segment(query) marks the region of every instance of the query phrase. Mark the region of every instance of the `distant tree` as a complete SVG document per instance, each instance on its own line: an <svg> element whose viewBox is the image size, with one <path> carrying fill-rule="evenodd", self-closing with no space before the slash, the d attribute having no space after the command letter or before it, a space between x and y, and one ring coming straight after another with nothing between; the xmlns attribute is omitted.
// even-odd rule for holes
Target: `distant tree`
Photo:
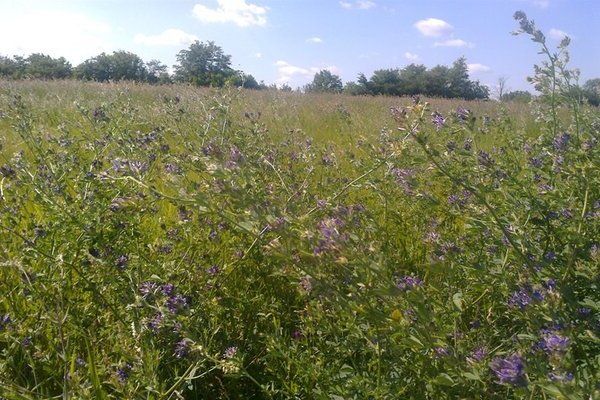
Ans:
<svg viewBox="0 0 600 400"><path fill-rule="evenodd" d="M312 82L306 86L306 92L329 93L339 93L343 90L343 85L340 77L334 74L327 70L322 70L315 74Z"/></svg>
<svg viewBox="0 0 600 400"><path fill-rule="evenodd" d="M346 83L343 88L343 93L351 95L364 95L369 94L368 90L365 85L360 83L354 82L351 81Z"/></svg>
<svg viewBox="0 0 600 400"><path fill-rule="evenodd" d="M113 54L109 56L110 72L110 79L114 81L126 80L135 81L145 81L147 76L147 69L142 59L134 53L120 50L113 52Z"/></svg>
<svg viewBox="0 0 600 400"><path fill-rule="evenodd" d="M527 103L532 100L532 94L528 91L519 90L515 91L511 91L503 94L501 100L506 102L511 101Z"/></svg>
<svg viewBox="0 0 600 400"><path fill-rule="evenodd" d="M87 80L92 80L100 82L105 82L111 80L112 72L111 57L103 52L103 53L84 61L75 68L73 72L74 76L78 79Z"/></svg>
<svg viewBox="0 0 600 400"><path fill-rule="evenodd" d="M159 61L154 59L146 63L147 75L147 82L153 84L158 84L171 83L171 78L167 70L168 67Z"/></svg>
<svg viewBox="0 0 600 400"><path fill-rule="evenodd" d="M497 96L500 101L503 101L503 97L507 90L507 86L508 77L504 76L499 76L497 82Z"/></svg>
<svg viewBox="0 0 600 400"><path fill-rule="evenodd" d="M432 97L450 97L449 86L448 88L449 70L448 66L438 65L426 72L425 89L425 94Z"/></svg>
<svg viewBox="0 0 600 400"><path fill-rule="evenodd" d="M254 77L250 74L246 74L241 71L235 71L237 72L228 79L227 83L234 86L241 87L247 89L252 89L256 90L265 89L266 85L258 83Z"/></svg>
<svg viewBox="0 0 600 400"><path fill-rule="evenodd" d="M369 80L368 84L369 92L374 95L389 95L396 96L401 95L401 81L399 71L398 69L381 69L375 71Z"/></svg>
<svg viewBox="0 0 600 400"><path fill-rule="evenodd" d="M590 80L586 81L582 88L584 97L588 102L590 104L596 106L600 106L600 78L590 79Z"/></svg>
<svg viewBox="0 0 600 400"><path fill-rule="evenodd" d="M18 79L22 78L25 74L25 70L26 64L24 58L19 56L14 56L13 58L6 56L0 56L0 77L14 79Z"/></svg>
<svg viewBox="0 0 600 400"><path fill-rule="evenodd" d="M400 81L400 91L402 95L411 95L424 94L426 91L425 87L426 83L426 75L427 69L424 65L410 64L399 71Z"/></svg>
<svg viewBox="0 0 600 400"><path fill-rule="evenodd" d="M25 59L25 74L31 78L42 79L62 79L70 77L72 69L71 64L63 57L56 59L40 53L33 53Z"/></svg>
<svg viewBox="0 0 600 400"><path fill-rule="evenodd" d="M235 72L231 67L231 56L224 54L223 50L212 41L204 42L196 41L190 45L189 49L181 50L176 57L179 64L174 66L175 70L175 79L178 81L192 83L201 86L223 86L229 77L231 77Z"/></svg>
<svg viewBox="0 0 600 400"><path fill-rule="evenodd" d="M279 91L286 92L292 92L293 90L291 86L290 87L287 83L283 83L278 89Z"/></svg>

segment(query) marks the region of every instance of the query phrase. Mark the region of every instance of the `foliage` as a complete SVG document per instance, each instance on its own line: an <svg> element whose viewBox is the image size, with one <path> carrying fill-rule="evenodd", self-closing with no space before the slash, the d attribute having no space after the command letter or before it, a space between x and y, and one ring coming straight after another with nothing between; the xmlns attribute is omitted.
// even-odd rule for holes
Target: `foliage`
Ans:
<svg viewBox="0 0 600 400"><path fill-rule="evenodd" d="M364 94L401 96L424 95L435 97L458 98L469 100L489 98L489 90L478 82L469 80L468 69L465 58L461 57L453 63L452 67L438 65L429 70L424 65L411 64L402 69L386 69L376 70L368 81L364 74L359 75L357 83L347 84L347 94Z"/></svg>
<svg viewBox="0 0 600 400"><path fill-rule="evenodd" d="M0 355L0 397L8 399L68 398L187 399L456 399L592 399L600 397L600 243L600 113L567 95L566 63L552 70L552 61L535 71L545 74L541 95L531 106L522 104L367 97L201 88L179 85L156 87L123 83L106 86L91 82L2 82L0 88L0 222ZM519 12L523 33L537 37L537 28Z"/></svg>
<svg viewBox="0 0 600 400"><path fill-rule="evenodd" d="M527 103L531 101L532 97L532 94L528 91L517 90L515 91L511 91L507 93L504 93L501 98L502 101L514 101Z"/></svg>
<svg viewBox="0 0 600 400"><path fill-rule="evenodd" d="M315 74L312 83L306 85L305 90L306 92L325 93L339 93L343 90L343 85L340 77L334 74L327 70L321 70Z"/></svg>
<svg viewBox="0 0 600 400"><path fill-rule="evenodd" d="M223 49L212 41L204 42L196 41L190 45L188 49L181 50L177 55L177 60L179 64L175 66L175 73L174 77L176 81L183 82L192 83L199 86L211 86L222 87L225 83L235 72L231 67L231 56L224 53Z"/></svg>
<svg viewBox="0 0 600 400"><path fill-rule="evenodd" d="M594 78L596 79L591 79L587 81L583 86L583 94L589 103L590 104L596 106L600 106L600 78Z"/></svg>
<svg viewBox="0 0 600 400"><path fill-rule="evenodd" d="M76 78L84 80L92 80L101 82L127 80L134 81L145 81L148 75L148 71L142 59L133 53L125 51L117 51L110 54L102 53L95 57L88 59L76 67L74 73ZM152 79L157 79L158 77L154 75ZM152 67L156 67L155 63Z"/></svg>
<svg viewBox="0 0 600 400"><path fill-rule="evenodd" d="M19 56L11 57L0 56L0 77L5 77L15 79L29 78L40 79L62 79L70 77L72 72L71 64L63 57L55 59L47 55L38 53L34 53L25 58Z"/></svg>

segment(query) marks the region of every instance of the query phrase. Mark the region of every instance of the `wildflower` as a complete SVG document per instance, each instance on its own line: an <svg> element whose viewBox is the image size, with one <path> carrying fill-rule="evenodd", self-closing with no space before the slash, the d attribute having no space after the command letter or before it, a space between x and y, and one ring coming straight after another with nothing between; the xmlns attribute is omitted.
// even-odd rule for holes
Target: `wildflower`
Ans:
<svg viewBox="0 0 600 400"><path fill-rule="evenodd" d="M230 359L236 356L238 350L237 347L233 346L231 346L226 349L223 354L223 358L228 359Z"/></svg>
<svg viewBox="0 0 600 400"><path fill-rule="evenodd" d="M220 271L220 270L219 266L215 265L213 265L207 269L207 273L210 275L215 275L219 273Z"/></svg>
<svg viewBox="0 0 600 400"><path fill-rule="evenodd" d="M129 377L131 371L133 367L131 363L127 363L122 366L118 368L116 373L117 375L117 379L118 379L120 383L125 383Z"/></svg>
<svg viewBox="0 0 600 400"><path fill-rule="evenodd" d="M162 325L163 319L164 319L162 314L161 313L157 313L149 322L148 320L147 326L152 332L157 333L160 329Z"/></svg>
<svg viewBox="0 0 600 400"><path fill-rule="evenodd" d="M482 166L486 167L490 167L494 164L494 160L492 159L490 154L484 151L479 151L478 154L478 163Z"/></svg>
<svg viewBox="0 0 600 400"><path fill-rule="evenodd" d="M410 290L414 288L417 288L422 286L423 282L420 278L412 276L404 276L397 279L396 282L395 286L402 291L406 291Z"/></svg>
<svg viewBox="0 0 600 400"><path fill-rule="evenodd" d="M525 367L524 362L521 356L516 354L514 354L506 358L496 357L490 364L490 368L495 374L501 384L510 384L521 387L527 386L527 383L525 379L524 371Z"/></svg>
<svg viewBox="0 0 600 400"><path fill-rule="evenodd" d="M538 157L531 157L530 159L529 157L529 162L532 167L539 168L543 167L543 161Z"/></svg>
<svg viewBox="0 0 600 400"><path fill-rule="evenodd" d="M574 377L573 373L569 372L563 373L549 372L548 377L551 381L561 383L566 383L571 382L574 378Z"/></svg>
<svg viewBox="0 0 600 400"><path fill-rule="evenodd" d="M571 340L567 337L562 336L558 334L554 333L546 336L540 343L540 348L550 355L560 355L565 354L571 342Z"/></svg>
<svg viewBox="0 0 600 400"><path fill-rule="evenodd" d="M145 282L140 285L139 290L143 297L145 298L154 293L154 292L158 287L158 285L154 282Z"/></svg>
<svg viewBox="0 0 600 400"><path fill-rule="evenodd" d="M305 292L310 293L313 289L312 283L310 277L306 276L302 278L301 277L300 284L301 287Z"/></svg>
<svg viewBox="0 0 600 400"><path fill-rule="evenodd" d="M172 296L174 292L175 288L174 284L168 283L161 286L161 291L163 295L168 296Z"/></svg>
<svg viewBox="0 0 600 400"><path fill-rule="evenodd" d="M487 357L488 353L487 349L484 345L479 347L475 348L469 357L467 357L467 361L474 364L480 362Z"/></svg>
<svg viewBox="0 0 600 400"><path fill-rule="evenodd" d="M185 338L176 343L176 344L174 352L175 357L179 359L186 357L189 353L190 349L191 341L190 339Z"/></svg>
<svg viewBox="0 0 600 400"><path fill-rule="evenodd" d="M440 346L434 349L435 356L438 358L441 358L446 357L450 355L450 351L448 347Z"/></svg>
<svg viewBox="0 0 600 400"><path fill-rule="evenodd" d="M122 255L118 257L116 261L116 266L120 271L124 270L128 262L128 259L127 255Z"/></svg>
<svg viewBox="0 0 600 400"><path fill-rule="evenodd" d="M464 140L463 149L466 151L470 151L472 148L473 139L471 138L467 138Z"/></svg>
<svg viewBox="0 0 600 400"><path fill-rule="evenodd" d="M466 120L470 117L471 111L462 107L458 107L456 111L456 115L457 119L461 122L468 121Z"/></svg>
<svg viewBox="0 0 600 400"><path fill-rule="evenodd" d="M32 342L32 338L31 336L27 336L21 340L21 344L23 347L27 347L31 346Z"/></svg>
<svg viewBox="0 0 600 400"><path fill-rule="evenodd" d="M508 301L508 305L512 308L518 308L522 310L532 303L532 300L529 293L526 289L522 288L517 291L513 292L511 296Z"/></svg>
<svg viewBox="0 0 600 400"><path fill-rule="evenodd" d="M12 321L9 314L4 314L6 315L0 316L0 331L4 330Z"/></svg>
<svg viewBox="0 0 600 400"><path fill-rule="evenodd" d="M564 132L553 139L553 146L555 151L560 152L566 150L571 139L571 135L569 133L565 132Z"/></svg>
<svg viewBox="0 0 600 400"><path fill-rule="evenodd" d="M446 119L438 112L436 111L431 114L432 118L432 122L436 127L437 130L441 129L445 124L446 123Z"/></svg>
<svg viewBox="0 0 600 400"><path fill-rule="evenodd" d="M167 307L171 313L175 314L180 310L188 306L188 299L182 296L178 295L177 296L169 297L167 300Z"/></svg>

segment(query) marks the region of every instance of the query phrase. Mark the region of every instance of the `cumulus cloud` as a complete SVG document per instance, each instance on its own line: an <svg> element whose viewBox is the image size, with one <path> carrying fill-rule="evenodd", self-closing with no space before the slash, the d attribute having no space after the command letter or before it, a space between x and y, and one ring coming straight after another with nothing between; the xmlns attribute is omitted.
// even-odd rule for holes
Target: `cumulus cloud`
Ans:
<svg viewBox="0 0 600 400"><path fill-rule="evenodd" d="M404 58L410 61L418 61L420 57L416 54L409 52L405 52L404 54Z"/></svg>
<svg viewBox="0 0 600 400"><path fill-rule="evenodd" d="M490 67L486 65L478 63L474 63L470 64L467 64L467 67L470 74L482 72L487 72L492 71Z"/></svg>
<svg viewBox="0 0 600 400"><path fill-rule="evenodd" d="M434 47L464 47L473 48L474 44L465 41L461 39L448 39L443 41L437 42L434 43Z"/></svg>
<svg viewBox="0 0 600 400"><path fill-rule="evenodd" d="M142 44L152 46L185 46L190 44L196 40L198 40L197 36L190 34L178 29L168 29L157 35L150 35L138 34L133 38L134 43Z"/></svg>
<svg viewBox="0 0 600 400"><path fill-rule="evenodd" d="M279 84L288 84L298 79L304 78L304 80L312 76L316 73L322 70L327 70L333 73L337 73L338 69L336 66L314 67L302 67L293 65L286 61L282 60L278 60L275 64L277 68L279 76L276 81Z"/></svg>
<svg viewBox="0 0 600 400"><path fill-rule="evenodd" d="M80 13L51 10L40 10L28 13L0 13L0 37L5 38L0 44L0 54L21 55L26 55L37 52L41 52L54 57L64 56L68 60L75 64L83 61L104 51L109 51L112 47L109 41L109 35L111 31L110 25L102 21Z"/></svg>
<svg viewBox="0 0 600 400"><path fill-rule="evenodd" d="M415 28L419 30L423 35L431 37L439 37L445 35L453 30L453 26L446 22L440 19L434 18L430 18L418 21L414 24Z"/></svg>
<svg viewBox="0 0 600 400"><path fill-rule="evenodd" d="M317 37L312 37L306 40L306 41L310 43L312 43L319 44L323 42L323 40L321 38Z"/></svg>
<svg viewBox="0 0 600 400"><path fill-rule="evenodd" d="M369 0L357 0L353 1L340 1L339 3L343 8L350 9L357 9L364 10L369 9L375 6L377 4L373 1Z"/></svg>
<svg viewBox="0 0 600 400"><path fill-rule="evenodd" d="M266 12L269 8L246 2L246 0L217 0L217 8L212 9L202 4L196 4L192 11L194 16L203 23L225 23L230 22L235 24L240 27L259 26L266 26L267 22Z"/></svg>
<svg viewBox="0 0 600 400"><path fill-rule="evenodd" d="M553 28L549 30L548 35L549 38L557 40L561 40L565 37L572 37L568 33L559 29Z"/></svg>

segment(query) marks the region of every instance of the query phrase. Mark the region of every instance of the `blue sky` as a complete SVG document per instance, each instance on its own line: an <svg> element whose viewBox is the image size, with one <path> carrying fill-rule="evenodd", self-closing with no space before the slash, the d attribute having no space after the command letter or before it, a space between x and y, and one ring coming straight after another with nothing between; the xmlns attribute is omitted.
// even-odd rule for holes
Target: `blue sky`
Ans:
<svg viewBox="0 0 600 400"><path fill-rule="evenodd" d="M328 68L345 82L355 80L358 73L365 73L369 77L375 69L402 68L412 62L432 67L438 64L449 65L459 57L466 56L472 78L494 87L500 76L508 78L507 86L511 89L530 89L525 77L531 73L533 64L540 60L536 45L523 36L515 37L509 33L518 27L512 16L516 10L524 10L547 35L549 44L554 47L565 33L571 37L571 66L582 69L581 81L600 76L600 0L52 0L0 0L0 54L9 55L41 52L55 57L64 56L75 65L104 51L126 50L136 53L146 61L157 58L170 67L175 64L177 51L187 48L193 40L213 41L232 57L232 66L268 83L288 84L294 88L310 82L316 71Z"/></svg>

